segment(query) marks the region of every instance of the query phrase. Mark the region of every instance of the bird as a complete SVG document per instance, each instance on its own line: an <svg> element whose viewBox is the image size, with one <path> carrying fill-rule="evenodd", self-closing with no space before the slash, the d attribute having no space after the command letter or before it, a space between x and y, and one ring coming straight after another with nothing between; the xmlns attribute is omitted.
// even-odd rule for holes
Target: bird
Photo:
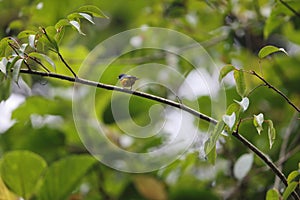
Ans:
<svg viewBox="0 0 300 200"><path fill-rule="evenodd" d="M123 87L130 87L130 91L131 90L133 85L134 85L135 81L139 79L138 78L134 76L125 74L120 74L118 77L119 80Z"/></svg>

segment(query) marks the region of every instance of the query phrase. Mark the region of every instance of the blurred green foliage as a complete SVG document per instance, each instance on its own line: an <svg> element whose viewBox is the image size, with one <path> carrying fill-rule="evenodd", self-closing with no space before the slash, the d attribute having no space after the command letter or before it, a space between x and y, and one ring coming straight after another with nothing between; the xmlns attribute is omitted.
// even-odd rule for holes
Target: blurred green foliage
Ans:
<svg viewBox="0 0 300 200"><path fill-rule="evenodd" d="M255 156L251 169L243 179L239 180L234 176L233 168L238 158L250 151L231 135L227 137L217 132L219 139L216 146L212 147L217 155L216 159L208 157L216 165L211 165L197 149L204 148L204 143L197 143L179 159L165 168L138 176L134 174L120 172L95 161L86 150L77 133L73 119L72 106L72 95L73 85L65 81L22 74L20 75L24 84L15 85L8 77L9 72L1 65L0 80L1 100L6 100L12 93L25 96L25 101L14 110L11 117L15 122L9 129L0 134L0 176L0 199L14 199L21 196L25 199L197 199L264 199L268 190L274 186L275 176L259 158ZM264 79L286 94L295 105L300 105L299 79L300 75L300 17L279 1L267 0L223 1L173 0L130 1L66 0L37 1L33 0L1 0L0 5L0 38L11 36L15 38L23 30L40 31L40 27L54 26L59 20L64 19L80 7L88 4L99 7L108 18L94 18L95 25L91 25L87 20L81 20L81 30L86 36L81 35L71 26L67 27L58 42L59 52L76 73L90 51L100 42L118 33L133 28L150 26L169 28L190 36L202 45L220 68L229 64L235 67L229 70L253 70L262 75ZM246 95L250 102L249 109L236 115L243 120L239 127L239 132L280 166L286 176L299 168L300 152L299 114L277 93L266 87L258 87L262 82L251 74L235 71L238 76L238 92L232 83L233 73L228 73L229 78L222 82L226 89L226 105L238 113L239 108L234 100L240 101L242 96ZM138 152L146 152L166 142L166 137L160 135L149 139L136 139L126 147L119 143L124 134L117 126L110 106L114 102L121 111L124 99L122 94L111 101L112 92L100 89L96 93L95 113L107 129L107 137L115 144L129 151ZM145 64L149 61L168 65L167 55L163 52L147 49L128 53L111 64L99 81L113 85L118 84L117 75L140 64ZM158 103L134 96L129 102L130 117L140 126L144 126L151 122L150 109ZM253 116L263 112L265 120L272 120L277 136L271 149L269 145L267 122L262 125L263 130L259 136L253 123ZM194 101L184 98L179 100L194 108L195 102L201 112L208 115L212 114L211 107L215 100L208 95L202 95ZM57 73L71 75L55 52L43 47L37 47L55 63ZM145 92L178 101L178 98L167 89L157 85L142 89ZM265 45L271 45L285 49L289 55L275 53L262 59L257 55ZM178 58L177 68L186 78L193 70L192 65L182 58ZM175 76L169 75L164 80L170 87L179 89L180 84ZM1 61L5 56L13 54L12 50L3 48L8 43L0 43ZM296 0L284 1L300 14L300 2ZM157 77L160 71L149 70L148 79L153 80ZM208 125L195 120L195 124L203 131L208 130ZM283 185L275 185L277 190L269 190L268 196L276 195ZM127 116L118 116L122 123L128 123ZM204 66L209 75L213 75L211 66ZM26 87L30 88L28 94L20 92ZM222 120L223 112L217 114L218 120ZM290 181L289 189L295 186L295 181ZM296 181L299 188L299 176L295 176ZM160 120L154 110L155 120ZM19 42L25 42L26 38L20 38ZM31 175L32 171L39 173Z"/></svg>

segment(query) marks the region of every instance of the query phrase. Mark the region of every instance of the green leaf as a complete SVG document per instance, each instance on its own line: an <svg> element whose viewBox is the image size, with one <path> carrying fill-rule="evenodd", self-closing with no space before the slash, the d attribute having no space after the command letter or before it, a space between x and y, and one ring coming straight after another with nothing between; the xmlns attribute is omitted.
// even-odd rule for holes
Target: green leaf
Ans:
<svg viewBox="0 0 300 200"><path fill-rule="evenodd" d="M47 66L45 67L50 67L54 69L55 71L56 69L56 67L54 61L52 61L52 59L46 55L41 53L36 52L32 52L28 54L28 56L37 58L41 60L43 64L44 63ZM42 61L46 61L45 63Z"/></svg>
<svg viewBox="0 0 300 200"><path fill-rule="evenodd" d="M289 183L283 194L283 200L286 200L295 189L297 187L298 183L299 182L292 182L290 183Z"/></svg>
<svg viewBox="0 0 300 200"><path fill-rule="evenodd" d="M95 24L93 20L92 16L86 13L77 13L85 19L89 21L90 23Z"/></svg>
<svg viewBox="0 0 300 200"><path fill-rule="evenodd" d="M279 200L280 198L280 196L278 190L274 188L270 189L269 189L266 195L266 200Z"/></svg>
<svg viewBox="0 0 300 200"><path fill-rule="evenodd" d="M8 99L9 95L10 97L11 89L11 79L7 77L7 69L10 64L8 60L4 57L0 62L0 92L0 101Z"/></svg>
<svg viewBox="0 0 300 200"><path fill-rule="evenodd" d="M216 145L208 152L210 153L206 154L206 158L209 163L213 165L215 165L216 158L217 156L216 149ZM205 149L207 148L206 145L210 144L209 143L205 143Z"/></svg>
<svg viewBox="0 0 300 200"><path fill-rule="evenodd" d="M30 35L36 35L36 31L30 30L25 30L21 32L16 36L20 39L25 38L26 38Z"/></svg>
<svg viewBox="0 0 300 200"><path fill-rule="evenodd" d="M28 43L30 47L35 49L35 41L36 35L29 35L28 38Z"/></svg>
<svg viewBox="0 0 300 200"><path fill-rule="evenodd" d="M88 6L83 6L76 10L77 12L86 13L90 14L95 17L106 18L108 18L98 7L90 5L86 5Z"/></svg>
<svg viewBox="0 0 300 200"><path fill-rule="evenodd" d="M63 19L59 20L55 25L55 29L57 30L59 30L63 27L72 25L68 22L70 21L66 19Z"/></svg>
<svg viewBox="0 0 300 200"><path fill-rule="evenodd" d="M14 39L13 41L11 37L6 37L2 39L1 38L0 45L0 57L2 57L6 56L6 51L9 47L10 49L9 42L10 42L14 43Z"/></svg>
<svg viewBox="0 0 300 200"><path fill-rule="evenodd" d="M64 116L65 113L62 113L61 107L58 105L57 101L45 98L38 96L32 96L27 98L25 102L18 107L18 108L14 110L12 114L12 118L17 120L20 122L25 122L29 120L30 120L30 116L33 114L37 114L42 115L48 114ZM64 102L60 100L61 105Z"/></svg>
<svg viewBox="0 0 300 200"><path fill-rule="evenodd" d="M234 73L234 77L236 84L236 89L238 94L242 97L244 97L244 96L246 92L246 86L245 82L244 75L243 71L239 70L235 70Z"/></svg>
<svg viewBox="0 0 300 200"><path fill-rule="evenodd" d="M300 175L300 172L295 170L296 171L293 171L289 174L287 179L288 183L291 183L296 177Z"/></svg>
<svg viewBox="0 0 300 200"><path fill-rule="evenodd" d="M79 22L75 21L76 20L71 20L70 23L80 34L85 35L81 30Z"/></svg>
<svg viewBox="0 0 300 200"><path fill-rule="evenodd" d="M268 56L273 53L278 52L282 52L286 54L287 56L288 54L283 48L279 48L271 45L269 45L264 47L259 51L258 56L260 59L265 58L267 56Z"/></svg>
<svg viewBox="0 0 300 200"><path fill-rule="evenodd" d="M66 158L60 160L54 163L49 167L47 172L46 172L43 184L40 189L40 191L38 195L38 199L45 200L53 199L58 200L65 200L80 183L80 181L83 177L94 164L97 163L93 157L84 155L78 155L74 156L70 156Z"/></svg>
<svg viewBox="0 0 300 200"><path fill-rule="evenodd" d="M7 73L7 72L6 68L8 64L8 61L6 57L3 57L0 62L0 70L5 76Z"/></svg>
<svg viewBox="0 0 300 200"><path fill-rule="evenodd" d="M6 185L15 193L23 198L28 199L33 195L37 188L38 183L45 170L47 165L43 158L36 154L32 152L28 151L13 151L5 154L4 155L1 160L1 165L0 170L1 176Z"/></svg>
<svg viewBox="0 0 300 200"><path fill-rule="evenodd" d="M214 150L217 141L224 128L225 124L223 121L219 121L215 127L209 139L206 141L205 146L205 150L206 156L210 158L210 162L213 164L216 156L215 155L214 156L215 152L211 152L213 153L210 155L209 154L211 151L215 151L215 148Z"/></svg>
<svg viewBox="0 0 300 200"><path fill-rule="evenodd" d="M236 69L233 65L227 65L223 67L220 71L219 78L219 83L227 74Z"/></svg>
<svg viewBox="0 0 300 200"><path fill-rule="evenodd" d="M267 39L271 33L281 25L286 19L284 17L280 16L279 17L280 11L278 8L277 4L271 9L271 13L270 15L267 19L265 23L264 29L263 32L264 38Z"/></svg>
<svg viewBox="0 0 300 200"><path fill-rule="evenodd" d="M233 103L229 105L226 111L227 116L228 115L231 115L233 113L239 113L240 109L241 111L241 106L240 105L236 103ZM237 117L238 119L238 114L236 115Z"/></svg>
<svg viewBox="0 0 300 200"><path fill-rule="evenodd" d="M18 59L13 65L13 69L12 76L13 82L14 80L17 84L18 83L19 75L20 75L20 71L22 64L24 60L22 59Z"/></svg>
<svg viewBox="0 0 300 200"><path fill-rule="evenodd" d="M93 19L91 15L86 13L73 13L67 16L67 17L69 21L80 21L78 20L82 18L87 20L91 23L94 24L94 23Z"/></svg>
<svg viewBox="0 0 300 200"><path fill-rule="evenodd" d="M274 142L276 138L276 131L273 125L273 122L271 120L267 120L268 126L268 136L270 149L271 149Z"/></svg>

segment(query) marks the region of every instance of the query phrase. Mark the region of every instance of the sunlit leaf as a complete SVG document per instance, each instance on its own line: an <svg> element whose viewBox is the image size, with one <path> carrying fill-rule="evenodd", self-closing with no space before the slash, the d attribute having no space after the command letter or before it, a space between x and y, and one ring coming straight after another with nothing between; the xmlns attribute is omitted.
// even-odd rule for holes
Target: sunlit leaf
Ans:
<svg viewBox="0 0 300 200"><path fill-rule="evenodd" d="M253 154L251 153L247 154L243 154L237 161L234 166L234 175L238 180L242 180L248 173L250 170L252 166L253 160Z"/></svg>
<svg viewBox="0 0 300 200"><path fill-rule="evenodd" d="M220 71L219 77L219 81L221 81L227 74L236 69L233 65L227 65L223 67Z"/></svg>
<svg viewBox="0 0 300 200"><path fill-rule="evenodd" d="M261 113L257 115L254 115L253 122L253 123L257 130L258 134L260 134L263 129L262 125L264 121L264 117L262 113Z"/></svg>
<svg viewBox="0 0 300 200"><path fill-rule="evenodd" d="M81 30L80 25L77 21L71 20L70 23L80 34L85 35Z"/></svg>
<svg viewBox="0 0 300 200"><path fill-rule="evenodd" d="M268 126L268 133L269 145L270 149L271 149L274 142L276 138L276 131L273 125L273 122L271 120L267 120Z"/></svg>
<svg viewBox="0 0 300 200"><path fill-rule="evenodd" d="M249 105L249 99L246 97L244 97L240 102L236 100L233 100L240 105L242 107L243 111L246 111Z"/></svg>
<svg viewBox="0 0 300 200"><path fill-rule="evenodd" d="M86 13L73 13L67 16L67 17L69 21L76 21L80 22L78 20L82 18L87 20L91 23L94 24L94 23L93 19L91 15Z"/></svg>
<svg viewBox="0 0 300 200"><path fill-rule="evenodd" d="M294 182L289 183L284 192L282 198L283 196L283 200L289 199L288 198L290 195L296 188L299 184L299 183L294 181Z"/></svg>
<svg viewBox="0 0 300 200"><path fill-rule="evenodd" d="M88 171L96 162L96 161L93 157L84 155L77 155L73 156L70 156L62 159L52 164L48 169L45 175L43 183L38 194L39 198L37 199L45 200L54 199L59 200L63 200L67 199L74 189L79 185L80 181L83 177Z"/></svg>
<svg viewBox="0 0 300 200"><path fill-rule="evenodd" d="M300 175L300 172L295 170L296 171L293 171L289 174L287 179L288 183L291 183L294 179Z"/></svg>
<svg viewBox="0 0 300 200"><path fill-rule="evenodd" d="M234 112L230 115L223 115L222 120L223 118L224 123L228 126L231 131L236 121L236 116Z"/></svg>
<svg viewBox="0 0 300 200"><path fill-rule="evenodd" d="M91 15L84 13L77 13L80 15L85 19L89 21L90 23L95 24Z"/></svg>
<svg viewBox="0 0 300 200"><path fill-rule="evenodd" d="M6 57L3 57L0 62L0 71L4 74L6 75L7 74L6 70L7 72L6 68L8 63L8 61Z"/></svg>
<svg viewBox="0 0 300 200"><path fill-rule="evenodd" d="M246 92L246 85L245 81L244 74L241 70L235 70L234 73L234 77L236 84L236 89L238 94L242 97L244 97L244 96Z"/></svg>
<svg viewBox="0 0 300 200"><path fill-rule="evenodd" d="M43 174L45 170L47 165L43 158L36 154L32 152L26 151L13 151L5 154L2 158L1 166L0 170L1 176L6 185L15 193L24 198L27 199L33 195L37 186L39 180Z"/></svg>
<svg viewBox="0 0 300 200"><path fill-rule="evenodd" d="M280 198L280 196L278 190L274 188L270 189L269 189L266 195L266 200L279 200Z"/></svg>
<svg viewBox="0 0 300 200"><path fill-rule="evenodd" d="M78 9L77 8L77 12L86 13L90 14L95 17L108 18L98 7L90 5L86 5L88 6L83 6Z"/></svg>
<svg viewBox="0 0 300 200"><path fill-rule="evenodd" d="M14 63L13 68L12 76L13 82L14 80L17 84L19 78L20 72L21 67L24 60L23 59L19 59Z"/></svg>
<svg viewBox="0 0 300 200"><path fill-rule="evenodd" d="M264 47L259 51L258 56L260 59L265 58L267 56L268 56L273 53L278 52L282 52L286 54L287 56L288 54L283 48L279 48L271 45L269 45Z"/></svg>
<svg viewBox="0 0 300 200"><path fill-rule="evenodd" d="M32 35L32 34L28 36L28 42L30 47L35 48L35 36L37 35Z"/></svg>

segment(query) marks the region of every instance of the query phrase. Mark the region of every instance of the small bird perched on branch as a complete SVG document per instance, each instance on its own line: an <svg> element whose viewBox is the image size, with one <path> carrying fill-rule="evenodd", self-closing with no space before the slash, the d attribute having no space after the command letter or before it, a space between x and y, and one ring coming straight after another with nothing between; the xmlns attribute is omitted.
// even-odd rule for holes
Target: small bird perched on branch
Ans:
<svg viewBox="0 0 300 200"><path fill-rule="evenodd" d="M118 77L119 80L123 87L130 87L130 91L131 90L133 85L134 85L135 81L139 79L138 78L134 76L125 74L120 74Z"/></svg>

